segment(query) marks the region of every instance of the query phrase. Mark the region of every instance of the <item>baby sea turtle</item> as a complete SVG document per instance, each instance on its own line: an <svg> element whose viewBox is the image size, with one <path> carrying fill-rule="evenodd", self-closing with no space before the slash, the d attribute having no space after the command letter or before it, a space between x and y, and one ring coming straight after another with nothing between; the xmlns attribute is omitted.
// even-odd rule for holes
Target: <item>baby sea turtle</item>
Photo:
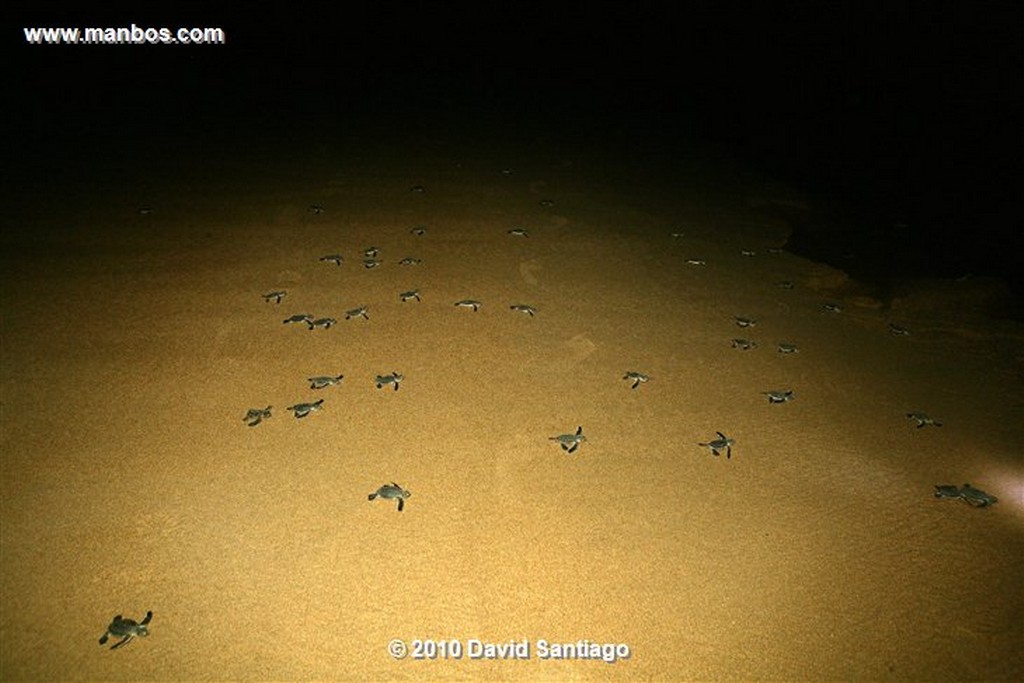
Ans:
<svg viewBox="0 0 1024 683"><path fill-rule="evenodd" d="M400 293L400 298L403 303L411 299L415 299L417 301L421 301L418 290L414 289L415 290L410 290Z"/></svg>
<svg viewBox="0 0 1024 683"><path fill-rule="evenodd" d="M794 289L794 282L787 280L776 282L776 286L781 289L790 290Z"/></svg>
<svg viewBox="0 0 1024 683"><path fill-rule="evenodd" d="M686 233L684 232L674 232L670 233L671 238L677 239L684 238Z"/></svg>
<svg viewBox="0 0 1024 683"><path fill-rule="evenodd" d="M756 342L742 338L735 338L731 340L731 344L732 348L737 348L744 351L753 349L757 348L758 344Z"/></svg>
<svg viewBox="0 0 1024 683"><path fill-rule="evenodd" d="M142 207L137 210L139 215L147 216L153 213L154 209L147 207Z"/></svg>
<svg viewBox="0 0 1024 683"><path fill-rule="evenodd" d="M323 213L325 209L322 205L318 204L312 204L308 207L308 211L312 212L315 215L319 215Z"/></svg>
<svg viewBox="0 0 1024 683"><path fill-rule="evenodd" d="M922 412L912 412L906 414L906 417L916 422L916 427L920 429L926 426L931 426L940 427L944 424L939 420L935 419Z"/></svg>
<svg viewBox="0 0 1024 683"><path fill-rule="evenodd" d="M582 426L578 426L576 432L572 434L564 434L553 437L549 437L549 440L558 441L562 449L569 453L576 451L580 444L587 440L584 434Z"/></svg>
<svg viewBox="0 0 1024 683"><path fill-rule="evenodd" d="M350 310L345 313L345 319L348 320L357 317L361 317L368 320L368 308L365 304L356 308Z"/></svg>
<svg viewBox="0 0 1024 683"><path fill-rule="evenodd" d="M706 261L701 259L687 259L685 263L696 266L706 266Z"/></svg>
<svg viewBox="0 0 1024 683"><path fill-rule="evenodd" d="M640 384L650 381L650 377L643 373L635 371L627 371L623 378L627 380L632 380L633 383L631 389L636 390Z"/></svg>
<svg viewBox="0 0 1024 683"><path fill-rule="evenodd" d="M399 265L407 266L412 265L418 265L422 263L421 259L409 256L411 257L404 257L399 261Z"/></svg>
<svg viewBox="0 0 1024 683"><path fill-rule="evenodd" d="M554 201L549 199L544 199L539 201L539 205L546 208L554 206Z"/></svg>
<svg viewBox="0 0 1024 683"><path fill-rule="evenodd" d="M374 258L367 258L362 261L363 266L367 269L372 269L378 267L381 263L380 261Z"/></svg>
<svg viewBox="0 0 1024 683"><path fill-rule="evenodd" d="M744 249L740 251L740 254L746 257L755 257L757 252L756 251Z"/></svg>
<svg viewBox="0 0 1024 683"><path fill-rule="evenodd" d="M386 484L380 487L376 492L369 494L368 500L372 501L379 497L383 499L397 499L397 508L400 513L404 508L404 499L411 497L411 492L404 489L396 483L392 482L391 484Z"/></svg>
<svg viewBox="0 0 1024 683"><path fill-rule="evenodd" d="M107 643L111 635L122 638L109 649L116 649L128 643L135 637L144 637L148 636L148 626L153 616L153 611L148 611L142 622L137 622L131 619L126 619L121 615L115 616L105 632L98 641L101 646Z"/></svg>
<svg viewBox="0 0 1024 683"><path fill-rule="evenodd" d="M783 253L784 249L777 247L766 248L767 253L775 255Z"/></svg>
<svg viewBox="0 0 1024 683"><path fill-rule="evenodd" d="M935 498L961 499L974 507L986 507L999 501L998 498L966 483L961 488L951 485L935 485Z"/></svg>
<svg viewBox="0 0 1024 683"><path fill-rule="evenodd" d="M794 344L784 342L780 342L777 346L777 352L783 354L790 354L799 352L799 348Z"/></svg>
<svg viewBox="0 0 1024 683"><path fill-rule="evenodd" d="M410 229L410 233L417 236L421 236L425 235L426 231L426 227L422 226L416 226Z"/></svg>
<svg viewBox="0 0 1024 683"><path fill-rule="evenodd" d="M310 331L317 327L321 327L327 330L337 322L334 318L326 317L312 320L306 320L306 321Z"/></svg>
<svg viewBox="0 0 1024 683"><path fill-rule="evenodd" d="M514 236L523 237L529 237L529 234L527 230L522 228L512 228L507 231L507 234Z"/></svg>
<svg viewBox="0 0 1024 683"><path fill-rule="evenodd" d="M310 323L313 319L313 315L304 313L302 314L296 314L291 316L283 321L284 324L299 323Z"/></svg>
<svg viewBox="0 0 1024 683"><path fill-rule="evenodd" d="M735 440L727 437L722 432L715 432L719 438L705 443L697 443L700 446L709 448L714 456L719 456L724 449L729 460L731 457L731 447L735 442Z"/></svg>
<svg viewBox="0 0 1024 683"><path fill-rule="evenodd" d="M770 404L783 403L793 400L795 397L794 392L790 390L773 390L762 392L763 395L766 395Z"/></svg>
<svg viewBox="0 0 1024 683"><path fill-rule="evenodd" d="M319 261L324 262L329 262L333 263L337 266L341 265L343 261L343 258L341 254L329 254L319 258Z"/></svg>
<svg viewBox="0 0 1024 683"><path fill-rule="evenodd" d="M482 305L481 302L474 300L466 299L455 302L454 306L462 307L471 308L474 312L479 310L479 307Z"/></svg>
<svg viewBox="0 0 1024 683"><path fill-rule="evenodd" d="M308 378L310 384L310 388L316 390L322 389L332 385L339 384L343 378L343 374L336 376L319 376Z"/></svg>
<svg viewBox="0 0 1024 683"><path fill-rule="evenodd" d="M303 418L307 416L312 412L321 410L325 399L320 399L311 403L301 403L288 407L287 410L293 411L296 418Z"/></svg>
<svg viewBox="0 0 1024 683"><path fill-rule="evenodd" d="M404 380L404 376L396 371L386 375L377 375L375 378L376 387L379 389L388 385L393 385L395 391L398 391L400 383Z"/></svg>
<svg viewBox="0 0 1024 683"><path fill-rule="evenodd" d="M740 316L736 316L734 319L736 325L742 328L754 327L757 323L756 319Z"/></svg>
<svg viewBox="0 0 1024 683"><path fill-rule="evenodd" d="M287 295L287 291L279 290L263 294L262 297L268 303L272 301L279 304L283 298Z"/></svg>
<svg viewBox="0 0 1024 683"><path fill-rule="evenodd" d="M910 335L910 331L905 328L889 322L888 329L889 333L895 336L906 336Z"/></svg>
<svg viewBox="0 0 1024 683"><path fill-rule="evenodd" d="M380 249L375 246L371 246L364 249L363 252L364 257L370 259L375 258L379 255Z"/></svg>
<svg viewBox="0 0 1024 683"><path fill-rule="evenodd" d="M825 311L833 313L841 313L843 310L842 306L838 304L829 302L822 304L822 307Z"/></svg>
<svg viewBox="0 0 1024 683"><path fill-rule="evenodd" d="M263 409L249 409L242 421L247 422L247 426L252 427L256 426L262 422L262 421L271 417L271 406L268 406Z"/></svg>
<svg viewBox="0 0 1024 683"><path fill-rule="evenodd" d="M410 188L410 192L415 193L421 194L426 192L425 186L419 185L415 185Z"/></svg>
<svg viewBox="0 0 1024 683"><path fill-rule="evenodd" d="M527 314L531 317L534 317L538 311L532 306L523 304L515 304L510 306L511 310Z"/></svg>

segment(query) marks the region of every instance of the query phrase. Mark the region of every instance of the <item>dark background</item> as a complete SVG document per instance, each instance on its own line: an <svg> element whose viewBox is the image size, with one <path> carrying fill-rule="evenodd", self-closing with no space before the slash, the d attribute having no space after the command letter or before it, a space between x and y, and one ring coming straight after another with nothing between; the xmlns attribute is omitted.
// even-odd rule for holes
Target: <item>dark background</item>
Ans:
<svg viewBox="0 0 1024 683"><path fill-rule="evenodd" d="M995 275L1020 288L1021 177L1022 66L1021 13L1011 3L959 2L589 2L511 3L496 8L467 3L375 2L366 7L322 10L295 4L269 13L209 6L201 10L9 10L3 39L10 86L4 102L13 115L4 180L8 188L75 181L77 167L100 151L115 165L184 154L187 149L250 150L357 128L383 135L411 128L517 139L548 135L587 145L629 150L641 173L670 178L680 156L696 142L714 144L735 160L807 191L822 210L785 216L797 228L789 249L838 265L857 277L879 281L918 275ZM26 46L21 26L123 26L220 26L227 32L226 46Z"/></svg>

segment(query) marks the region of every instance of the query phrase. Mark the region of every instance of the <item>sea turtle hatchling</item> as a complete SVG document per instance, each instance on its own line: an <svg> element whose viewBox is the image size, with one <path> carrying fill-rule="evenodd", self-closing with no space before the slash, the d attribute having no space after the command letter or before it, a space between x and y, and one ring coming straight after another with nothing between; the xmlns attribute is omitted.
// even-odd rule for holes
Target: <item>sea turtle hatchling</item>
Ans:
<svg viewBox="0 0 1024 683"><path fill-rule="evenodd" d="M740 251L740 255L747 257L754 257L758 254L755 250L744 249Z"/></svg>
<svg viewBox="0 0 1024 683"><path fill-rule="evenodd" d="M105 632L98 641L100 645L106 644L111 636L122 638L109 649L116 649L128 643L135 637L145 637L149 635L148 630L148 626L153 616L153 611L148 611L141 622L137 622L131 619L126 619L120 614L115 616Z"/></svg>
<svg viewBox="0 0 1024 683"><path fill-rule="evenodd" d="M371 246L364 249L363 252L364 257L372 259L377 257L380 253L380 249L375 246Z"/></svg>
<svg viewBox="0 0 1024 683"><path fill-rule="evenodd" d="M714 456L719 456L723 449L726 453L727 459L731 459L731 446L735 444L735 440L726 436L721 432L716 432L718 438L705 443L698 443L699 446L708 448Z"/></svg>
<svg viewBox="0 0 1024 683"><path fill-rule="evenodd" d="M271 406L267 406L266 408L260 409L249 409L243 419L249 427L254 427L261 423L262 421L271 417Z"/></svg>
<svg viewBox="0 0 1024 683"><path fill-rule="evenodd" d="M341 254L329 254L323 256L319 258L319 261L324 262L334 263L336 266L340 266L344 260Z"/></svg>
<svg viewBox="0 0 1024 683"><path fill-rule="evenodd" d="M310 331L317 327L328 329L338 322L333 318L326 317L312 320L306 320L306 321Z"/></svg>
<svg viewBox="0 0 1024 683"><path fill-rule="evenodd" d="M650 377L643 373L635 371L627 371L623 377L623 379L633 381L631 389L636 390L641 383L645 383L650 381Z"/></svg>
<svg viewBox="0 0 1024 683"><path fill-rule="evenodd" d="M358 317L361 317L369 321L368 312L368 307L365 305L363 305L345 312L345 319L347 320Z"/></svg>
<svg viewBox="0 0 1024 683"><path fill-rule="evenodd" d="M319 376L308 378L310 384L310 388L314 390L319 390L340 383L344 376L339 374L338 376Z"/></svg>
<svg viewBox="0 0 1024 683"><path fill-rule="evenodd" d="M392 482L391 484L386 484L379 487L377 491L368 495L368 500L372 501L379 497L386 500L393 499L397 499L397 509L400 513L404 508L404 499L411 497L411 492L404 489L396 483Z"/></svg>
<svg viewBox="0 0 1024 683"><path fill-rule="evenodd" d="M972 486L966 482L961 489L953 485L935 485L935 498L960 499L974 507L986 507L999 501L998 498Z"/></svg>
<svg viewBox="0 0 1024 683"><path fill-rule="evenodd" d="M303 418L309 415L310 413L321 410L325 399L320 399L311 403L299 403L288 407L287 410L293 411L296 418L299 419Z"/></svg>
<svg viewBox="0 0 1024 683"><path fill-rule="evenodd" d="M702 259L687 259L685 263L696 266L706 266L706 261Z"/></svg>
<svg viewBox="0 0 1024 683"><path fill-rule="evenodd" d="M418 236L422 236L426 234L427 230L425 226L416 226L410 229L410 234Z"/></svg>
<svg viewBox="0 0 1024 683"><path fill-rule="evenodd" d="M404 375L394 370L392 373L384 375L376 375L375 380L376 388L380 389L388 385L393 385L395 391L399 390L400 383L404 380Z"/></svg>
<svg viewBox="0 0 1024 683"><path fill-rule="evenodd" d="M742 328L746 328L755 326L757 324L757 320L752 318L741 316L735 316L734 321L736 325Z"/></svg>
<svg viewBox="0 0 1024 683"><path fill-rule="evenodd" d="M374 258L367 258L363 259L362 264L366 269L371 269L379 267L381 263L378 259Z"/></svg>
<svg viewBox="0 0 1024 683"><path fill-rule="evenodd" d="M526 229L520 228L512 228L507 231L507 235L508 234L512 236L523 237L529 237L529 233Z"/></svg>
<svg viewBox="0 0 1024 683"><path fill-rule="evenodd" d="M405 302L411 299L414 299L419 302L421 299L419 294L419 290L415 289L414 290L410 290L400 293L400 301Z"/></svg>
<svg viewBox="0 0 1024 683"><path fill-rule="evenodd" d="M799 348L795 344L783 342L780 342L777 346L777 352L781 354L791 354L799 352Z"/></svg>
<svg viewBox="0 0 1024 683"><path fill-rule="evenodd" d="M942 427L943 423L939 420L931 417L925 413L921 412L912 412L906 414L906 417L916 422L916 426L918 429L928 426Z"/></svg>
<svg viewBox="0 0 1024 683"><path fill-rule="evenodd" d="M530 317L534 317L536 315L537 311L533 306L524 304L514 304L510 306L511 310L529 315Z"/></svg>
<svg viewBox="0 0 1024 683"><path fill-rule="evenodd" d="M478 301L469 299L466 299L458 301L453 304L458 307L471 308L474 312L478 311L482 304Z"/></svg>
<svg viewBox="0 0 1024 683"><path fill-rule="evenodd" d="M401 259L398 263L403 266L418 265L422 263L421 259L409 256L408 256Z"/></svg>
<svg viewBox="0 0 1024 683"><path fill-rule="evenodd" d="M731 340L731 347L746 351L759 347L758 344L754 341L743 338L735 338Z"/></svg>
<svg viewBox="0 0 1024 683"><path fill-rule="evenodd" d="M307 210L311 212L315 215L321 215L325 210L323 206L319 204L311 204Z"/></svg>
<svg viewBox="0 0 1024 683"><path fill-rule="evenodd" d="M548 208L554 206L554 201L550 199L542 199L537 203L542 207Z"/></svg>
<svg viewBox="0 0 1024 683"><path fill-rule="evenodd" d="M790 290L794 289L794 282L787 280L776 282L776 287L781 289Z"/></svg>
<svg viewBox="0 0 1024 683"><path fill-rule="evenodd" d="M284 324L299 323L310 323L313 319L313 315L304 313L302 314L296 314L291 316L283 321Z"/></svg>
<svg viewBox="0 0 1024 683"><path fill-rule="evenodd" d="M421 194L426 192L426 188L422 185L415 185L410 188L410 192L414 193Z"/></svg>
<svg viewBox="0 0 1024 683"><path fill-rule="evenodd" d="M790 390L770 390L771 391L760 392L767 397L770 404L775 404L789 402L795 398L794 392Z"/></svg>
<svg viewBox="0 0 1024 683"><path fill-rule="evenodd" d="M272 301L278 304L282 302L281 301L287 294L287 292L282 290L274 291L262 294L262 298L268 303Z"/></svg>
<svg viewBox="0 0 1024 683"><path fill-rule="evenodd" d="M843 310L842 306L838 304L830 302L822 304L822 307L825 311L833 313L841 313Z"/></svg>
<svg viewBox="0 0 1024 683"><path fill-rule="evenodd" d="M548 438L549 440L558 441L562 449L569 453L575 452L580 445L588 439L583 433L583 427L578 425L576 432L571 434L564 434Z"/></svg>
<svg viewBox="0 0 1024 683"><path fill-rule="evenodd" d="M888 323L888 329L889 333L894 336L909 336L910 334L909 330L901 326L897 325L893 323Z"/></svg>

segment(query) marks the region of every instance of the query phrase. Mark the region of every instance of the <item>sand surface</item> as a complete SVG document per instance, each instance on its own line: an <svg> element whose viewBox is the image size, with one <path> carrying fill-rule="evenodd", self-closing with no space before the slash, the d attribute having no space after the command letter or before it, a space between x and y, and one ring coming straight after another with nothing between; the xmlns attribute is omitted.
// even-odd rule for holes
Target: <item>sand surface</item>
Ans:
<svg viewBox="0 0 1024 683"><path fill-rule="evenodd" d="M771 248L784 246L788 230L766 206L800 199L712 160L692 159L690 176L656 188L607 169L601 159L554 146L478 151L427 142L415 149L320 150L313 163L295 157L267 166L211 161L209 174L164 172L80 188L23 207L5 218L2 270L2 600L0 675L9 680L1021 680L1024 633L1024 392L1020 327L977 318L933 287L884 303L863 296L840 272ZM529 661L392 658L386 649L393 638L532 643ZM539 640L626 644L631 656L616 662L540 659ZM96 642L115 613L138 618L153 609L151 635L113 652ZM966 482L1001 500L987 510L933 498L933 485ZM403 511L366 495L393 480L413 492ZM296 312L339 318L332 329L314 331L280 322ZM589 439L571 456L547 439L580 426ZM698 447L718 430L736 440L731 460ZM375 389L373 377L396 369L406 376L399 392ZM298 421L285 408L320 397L324 410ZM914 429L908 411L924 411L945 421L942 428ZM240 419L249 408L270 406L273 418L252 429ZM312 392L306 377L344 373L342 385ZM796 401L770 406L761 391L792 388ZM362 249L380 247L380 268L360 267ZM633 392L623 373L645 371L652 379ZM737 335L761 344L749 353L729 347ZM370 319L344 320L344 311L365 303ZM465 297L484 303L478 313L452 305ZM399 292L418 287L423 301L400 302ZM281 304L263 302L261 293L288 290ZM336 251L347 259L339 268L317 259ZM519 302L537 307L533 318L508 309ZM889 321L912 330L905 338L886 333ZM780 340L799 345L798 355L776 353ZM759 320L752 330L736 328L738 314ZM839 315L821 309L829 300L844 305Z"/></svg>

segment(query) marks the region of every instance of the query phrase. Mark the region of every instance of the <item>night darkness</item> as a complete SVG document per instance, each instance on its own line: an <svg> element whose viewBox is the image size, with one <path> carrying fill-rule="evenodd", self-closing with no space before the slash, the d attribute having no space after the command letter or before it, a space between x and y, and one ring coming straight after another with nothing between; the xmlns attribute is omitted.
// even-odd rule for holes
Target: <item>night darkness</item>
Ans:
<svg viewBox="0 0 1024 683"><path fill-rule="evenodd" d="M797 229L789 248L878 283L912 275L996 275L1021 288L1017 243L1021 223L1020 158L1015 151L1021 117L1019 15L1009 4L925 2L721 3L609 3L509 4L498 9L448 3L383 2L364 10L277 9L274 14L220 10L46 12L24 10L12 16L5 31L14 85L6 106L14 112L13 160L5 170L5 186L26 197L75 178L77 164L101 149L112 167L151 162L192 149L248 150L329 137L352 126L430 130L512 138L543 134L573 138L579 144L630 149L640 175L671 177L675 157L697 139L809 193L824 208L807 217L786 216ZM42 47L23 44L21 26L130 25L221 26L227 33L226 47Z"/></svg>

